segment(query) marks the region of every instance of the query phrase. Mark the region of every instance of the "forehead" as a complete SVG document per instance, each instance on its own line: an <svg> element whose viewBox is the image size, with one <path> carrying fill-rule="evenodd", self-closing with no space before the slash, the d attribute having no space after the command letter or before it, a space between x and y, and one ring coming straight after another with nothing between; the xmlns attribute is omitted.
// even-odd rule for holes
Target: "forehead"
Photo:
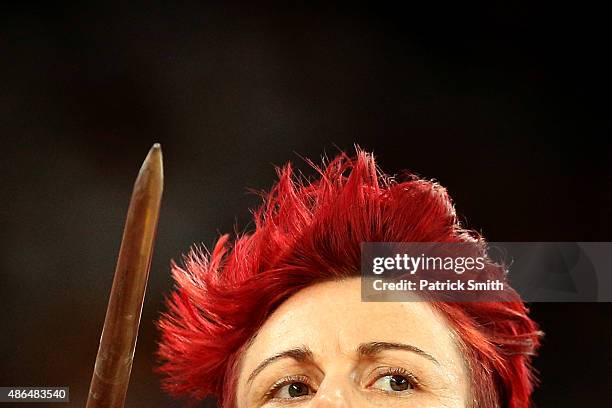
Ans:
<svg viewBox="0 0 612 408"><path fill-rule="evenodd" d="M323 362L335 359L342 355L349 356L356 351L360 344L371 342L398 342L410 344L428 352L441 362L451 363L459 358L449 322L426 302L361 302L360 278L353 278L348 280L320 283L302 290L283 303L267 320L243 357L242 371L249 371L266 358L292 348L307 346L319 360Z"/></svg>

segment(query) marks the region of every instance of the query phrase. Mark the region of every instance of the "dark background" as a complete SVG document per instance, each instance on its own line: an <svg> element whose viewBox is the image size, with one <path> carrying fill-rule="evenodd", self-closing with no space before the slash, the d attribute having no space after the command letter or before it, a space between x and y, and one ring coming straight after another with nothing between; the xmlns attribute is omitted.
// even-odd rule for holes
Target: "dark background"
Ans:
<svg viewBox="0 0 612 408"><path fill-rule="evenodd" d="M296 153L317 160L324 151L333 156L339 148L351 151L355 143L375 153L382 168L392 174L405 168L443 183L449 190L464 221L492 241L610 241L611 176L609 148L604 143L611 133L607 59L610 49L604 11L585 6L540 5L535 8L512 2L503 5L357 6L283 6L255 7L244 4L149 2L138 5L102 2L91 5L72 4L0 6L0 305L3 319L0 329L0 386L69 385L73 406L83 406L91 376L132 184L150 145L162 142L166 183L158 236L126 407L183 406L163 395L153 369L157 335L153 324L171 287L169 259L179 259L193 243L212 244L219 233L250 228L248 210L259 202L246 188L268 189L275 180L274 166L291 160L304 171L306 167ZM611 304L532 304L533 315L547 334L536 365L543 383L534 396L537 407L603 406L611 402Z"/></svg>

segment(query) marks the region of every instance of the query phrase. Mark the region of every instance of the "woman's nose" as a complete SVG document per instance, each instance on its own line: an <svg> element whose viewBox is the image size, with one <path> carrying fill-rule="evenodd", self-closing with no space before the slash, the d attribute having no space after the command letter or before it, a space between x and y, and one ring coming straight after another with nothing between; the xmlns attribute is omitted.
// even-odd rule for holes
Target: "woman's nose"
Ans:
<svg viewBox="0 0 612 408"><path fill-rule="evenodd" d="M338 378L326 378L321 384L311 402L311 406L314 408L354 408L357 406L353 400L354 396L350 381L348 379Z"/></svg>

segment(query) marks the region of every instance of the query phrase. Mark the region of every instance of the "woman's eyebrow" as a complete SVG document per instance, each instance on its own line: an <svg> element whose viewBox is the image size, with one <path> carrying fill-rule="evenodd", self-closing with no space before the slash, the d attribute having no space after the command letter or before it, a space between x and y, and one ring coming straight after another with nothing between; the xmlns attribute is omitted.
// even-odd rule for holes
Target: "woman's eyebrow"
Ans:
<svg viewBox="0 0 612 408"><path fill-rule="evenodd" d="M256 375L260 373L264 368L276 361L286 358L291 358L299 362L309 361L313 361L313 354L311 350L307 347L302 347L286 350L268 358L263 361L253 370L248 379L247 382L248 383L252 382Z"/></svg>
<svg viewBox="0 0 612 408"><path fill-rule="evenodd" d="M413 352L431 361L437 365L440 365L439 361L434 357L430 354L415 346L407 344L391 342L370 342L361 344L358 348L359 355L364 356L373 356L378 354L383 351L390 350L400 350Z"/></svg>

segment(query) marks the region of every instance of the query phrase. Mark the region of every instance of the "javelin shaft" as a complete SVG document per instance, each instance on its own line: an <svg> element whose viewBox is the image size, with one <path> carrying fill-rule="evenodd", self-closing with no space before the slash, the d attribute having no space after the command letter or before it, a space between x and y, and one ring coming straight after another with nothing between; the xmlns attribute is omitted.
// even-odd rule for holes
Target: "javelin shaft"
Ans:
<svg viewBox="0 0 612 408"><path fill-rule="evenodd" d="M142 308L149 272L156 232L163 187L163 169L161 147L156 143L150 150L142 166L135 182L129 207L114 278L88 397L86 408L123 408L132 366Z"/></svg>

